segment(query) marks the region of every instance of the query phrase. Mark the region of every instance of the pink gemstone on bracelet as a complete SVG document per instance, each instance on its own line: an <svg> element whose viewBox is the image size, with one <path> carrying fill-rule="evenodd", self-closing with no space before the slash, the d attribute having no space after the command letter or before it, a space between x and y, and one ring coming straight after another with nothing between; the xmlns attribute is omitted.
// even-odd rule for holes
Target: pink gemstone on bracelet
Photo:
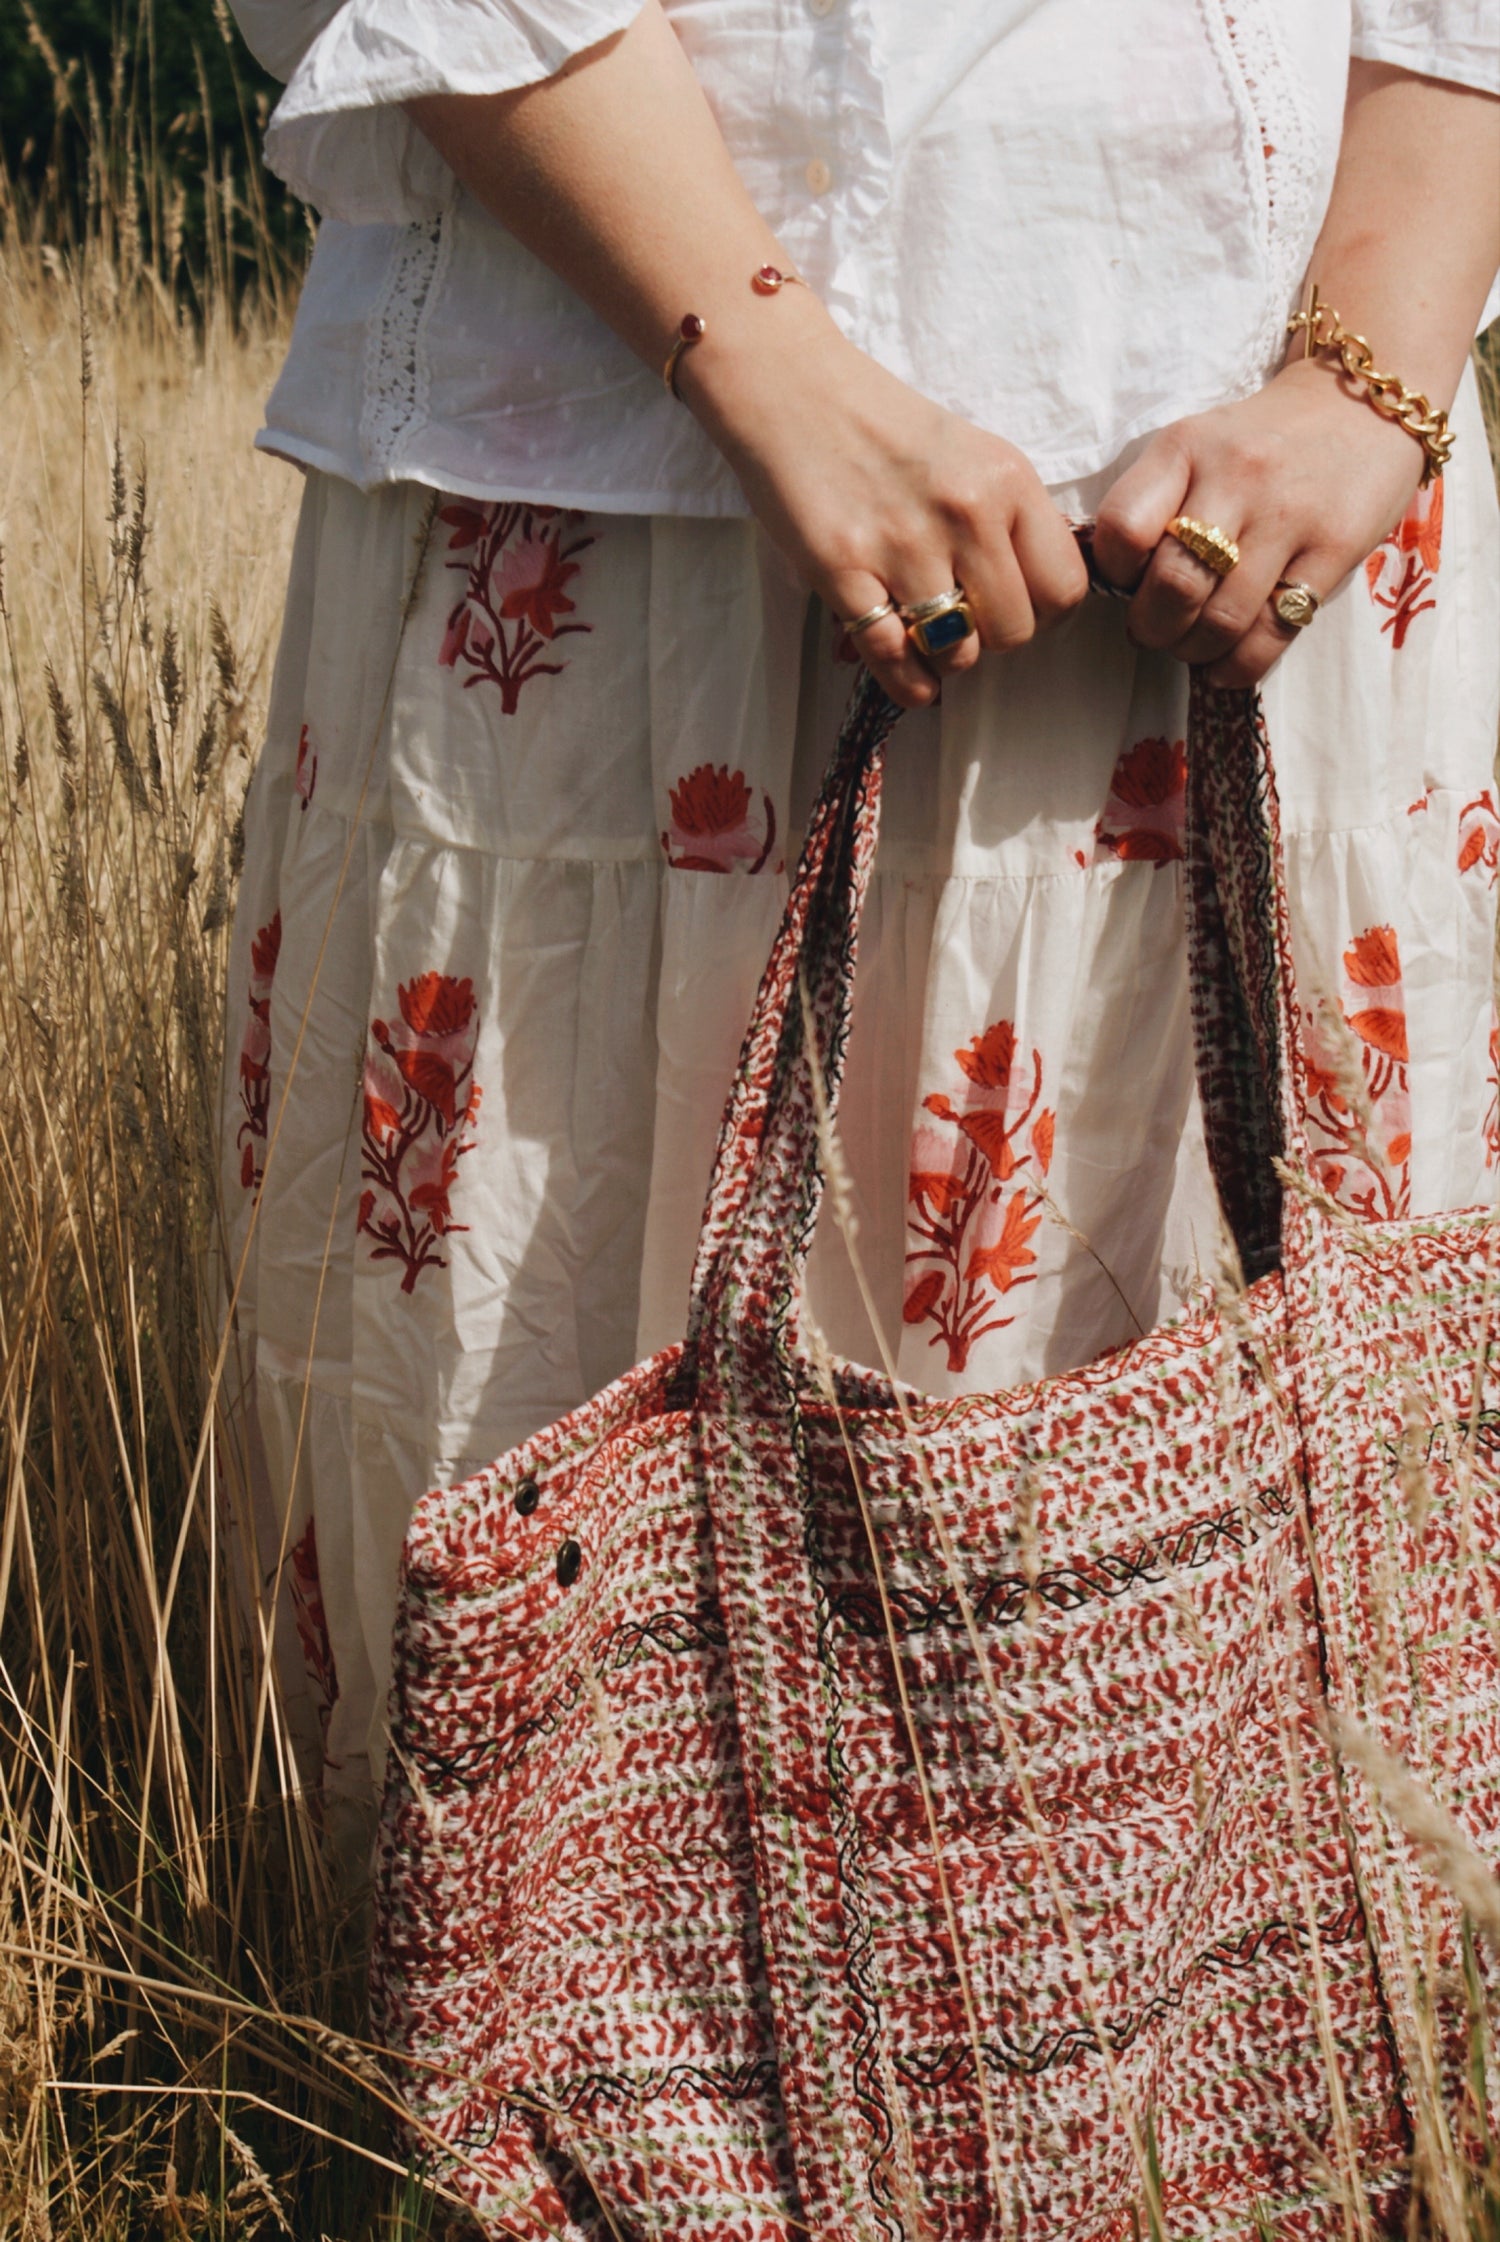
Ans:
<svg viewBox="0 0 1500 2242"><path fill-rule="evenodd" d="M767 262L759 268L752 277L752 285L759 293L770 294L777 292L783 285L786 277L779 268Z"/></svg>
<svg viewBox="0 0 1500 2242"><path fill-rule="evenodd" d="M681 320L679 332L684 342L691 342L700 339L706 330L706 322L702 316L689 312Z"/></svg>

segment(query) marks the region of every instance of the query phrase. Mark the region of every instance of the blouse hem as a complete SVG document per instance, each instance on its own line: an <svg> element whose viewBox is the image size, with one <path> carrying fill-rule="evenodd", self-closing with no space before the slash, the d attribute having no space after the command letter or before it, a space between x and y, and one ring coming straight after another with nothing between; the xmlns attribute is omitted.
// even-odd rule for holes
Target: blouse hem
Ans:
<svg viewBox="0 0 1500 2242"><path fill-rule="evenodd" d="M500 501L555 507L579 512L700 519L741 519L750 517L749 504L730 495L721 501L699 492L670 493L651 489L601 492L555 486L544 488L502 476L483 482L416 464L402 465L372 476L344 456L308 440L267 425L256 434L254 448L300 467L331 474L365 492L387 485L408 483L477 502Z"/></svg>
<svg viewBox="0 0 1500 2242"><path fill-rule="evenodd" d="M545 486L502 474L480 481L410 461L373 474L360 464L285 430L267 424L254 439L258 449L334 475L366 492L387 484L407 482L478 501L510 501L607 514L652 515L697 519L748 518L752 509L737 492L719 495L695 490L669 491L651 487L601 491L554 483ZM1136 416L1106 444L1054 458L1027 452L1042 484L1053 492L1068 492L1121 463L1127 448L1182 419L1252 395L1270 375L1245 377L1227 390L1174 400Z"/></svg>

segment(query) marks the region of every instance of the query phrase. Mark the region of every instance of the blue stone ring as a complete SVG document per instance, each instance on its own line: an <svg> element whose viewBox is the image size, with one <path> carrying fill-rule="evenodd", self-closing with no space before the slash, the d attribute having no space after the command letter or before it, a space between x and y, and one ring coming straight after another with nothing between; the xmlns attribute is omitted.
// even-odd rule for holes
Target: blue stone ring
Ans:
<svg viewBox="0 0 1500 2242"><path fill-rule="evenodd" d="M906 627L908 638L925 657L935 657L952 650L977 629L976 621L962 586L955 584L948 592L931 599L901 606L898 611Z"/></svg>

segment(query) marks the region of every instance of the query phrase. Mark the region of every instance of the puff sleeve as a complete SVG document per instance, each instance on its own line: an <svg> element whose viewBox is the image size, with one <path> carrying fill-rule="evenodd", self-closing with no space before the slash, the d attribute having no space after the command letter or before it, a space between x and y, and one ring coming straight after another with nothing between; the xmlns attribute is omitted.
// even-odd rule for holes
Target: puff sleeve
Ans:
<svg viewBox="0 0 1500 2242"><path fill-rule="evenodd" d="M1354 0L1351 51L1355 57L1389 64L1416 74L1453 82L1500 95L1500 42L1494 0Z"/></svg>
<svg viewBox="0 0 1500 2242"><path fill-rule="evenodd" d="M452 174L400 106L413 97L438 93L482 94L508 91L551 77L574 56L627 27L643 0L340 0L233 0L235 13L252 51L287 84L266 134L266 163L302 198L326 216L350 223L411 223L436 217L453 191Z"/></svg>

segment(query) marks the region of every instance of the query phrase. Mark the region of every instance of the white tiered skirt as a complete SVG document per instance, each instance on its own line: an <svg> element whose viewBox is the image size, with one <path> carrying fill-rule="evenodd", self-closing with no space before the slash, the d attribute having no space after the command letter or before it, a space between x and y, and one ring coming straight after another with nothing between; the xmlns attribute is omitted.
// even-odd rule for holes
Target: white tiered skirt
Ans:
<svg viewBox="0 0 1500 2242"><path fill-rule="evenodd" d="M678 1334L719 1112L811 796L855 675L848 642L799 592L752 523L574 515L393 487L370 495L316 474L308 481L264 753L253 785L231 969L224 1170L242 1383L262 1453L262 1530L307 1654L303 1776L358 1797L377 1768L399 1550L415 1497L468 1473ZM862 1308L845 1241L827 1221L814 1256L811 1307L833 1347L940 1393L1002 1386L1080 1362L1169 1315L1221 1250L1193 1092L1180 875L1186 673L1129 645L1118 607L1092 600L1047 638L947 686L940 708L905 718L890 749L882 842L866 920L841 1125L878 1332ZM1471 383L1460 400L1456 462L1322 612L1267 683L1300 973L1350 1024L1348 1039L1315 1022L1308 1102L1325 1187L1368 1215L1439 1210L1488 1198L1500 1156L1492 970L1500 818L1493 777L1500 681L1496 504Z"/></svg>

